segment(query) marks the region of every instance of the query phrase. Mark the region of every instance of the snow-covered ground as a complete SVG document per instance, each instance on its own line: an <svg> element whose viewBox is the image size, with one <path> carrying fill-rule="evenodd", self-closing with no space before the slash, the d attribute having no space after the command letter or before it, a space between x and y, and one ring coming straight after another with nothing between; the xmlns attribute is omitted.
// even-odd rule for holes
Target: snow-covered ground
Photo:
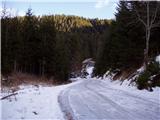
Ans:
<svg viewBox="0 0 160 120"><path fill-rule="evenodd" d="M67 85L53 86L46 86L40 85L36 86L32 85L21 85L18 91L15 91L19 94L10 97L1 101L2 107L0 113L2 113L0 120L18 120L22 119L29 120L62 120L66 118L68 119L72 118L75 120L103 120L112 120L110 119L119 120L159 120L160 110L160 88L154 88L154 92L150 92L146 90L139 90L134 86L128 86L129 81L125 81L122 83L119 81L115 81L113 82L108 78L103 79L91 78L84 79L80 78L76 78L77 81ZM1 97L8 95L11 92L2 92ZM63 114L62 110L65 114L65 118Z"/></svg>
<svg viewBox="0 0 160 120"><path fill-rule="evenodd" d="M16 91L17 95L9 97L6 99L0 101L1 105L2 103L2 108L0 112L1 114L0 120L18 120L22 119L29 120L33 119L36 120L63 120L63 114L60 109L58 101L58 96L60 92L68 87L78 83L77 81L76 83L72 83L67 85L53 86L46 86L40 85L36 86L32 85L21 85L18 91ZM1 93L1 97L7 96L7 95L11 94L11 92L7 90L4 90L6 91Z"/></svg>
<svg viewBox="0 0 160 120"><path fill-rule="evenodd" d="M131 94L135 94L135 95L140 97L145 98L148 100L152 100L151 101L159 103L160 106L160 87L153 88L153 92L151 92L147 90L138 90L136 85L135 83L131 83L131 81L130 80L118 81L119 80L114 81L107 78L103 79L99 79L100 81L100 83L105 85L106 84L112 88L119 90L120 90L131 93ZM95 81L95 78L94 79Z"/></svg>
<svg viewBox="0 0 160 120"><path fill-rule="evenodd" d="M95 79L88 79L82 80L84 81L80 83L70 87L61 92L59 99L61 103L62 110L63 110L66 116L66 118L70 119L71 117L75 120L108 120L113 120L111 119L118 120L160 120L160 95L159 97L160 92L160 88L155 88L153 92L150 92L145 90L139 91L136 87L132 86L128 86L128 81L123 82L122 86L119 81L112 82L108 79L107 78L102 80L94 78Z"/></svg>

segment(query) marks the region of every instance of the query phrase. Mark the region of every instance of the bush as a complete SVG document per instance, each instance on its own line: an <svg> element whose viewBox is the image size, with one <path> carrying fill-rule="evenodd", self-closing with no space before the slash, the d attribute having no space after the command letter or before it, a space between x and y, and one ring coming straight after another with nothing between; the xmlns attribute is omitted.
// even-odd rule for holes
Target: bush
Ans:
<svg viewBox="0 0 160 120"><path fill-rule="evenodd" d="M152 74L150 75L155 75L159 73L160 71L160 67L158 62L151 62L147 67L147 71L148 71Z"/></svg>
<svg viewBox="0 0 160 120"><path fill-rule="evenodd" d="M137 84L138 89L142 90L143 89L147 89L148 87L148 83L150 75L151 74L147 71L146 71L142 73L138 78L136 82Z"/></svg>
<svg viewBox="0 0 160 120"><path fill-rule="evenodd" d="M146 89L150 88L151 90L151 87L160 86L160 84L159 80L156 80L159 78L160 70L160 66L158 62L152 61L147 67L146 71L143 72L138 78L136 82L137 84L138 89L142 90L140 89ZM155 78L155 80L151 80L151 76L154 76L152 75L157 75Z"/></svg>
<svg viewBox="0 0 160 120"><path fill-rule="evenodd" d="M152 87L156 87L156 86L160 87L160 73L154 77L152 83Z"/></svg>

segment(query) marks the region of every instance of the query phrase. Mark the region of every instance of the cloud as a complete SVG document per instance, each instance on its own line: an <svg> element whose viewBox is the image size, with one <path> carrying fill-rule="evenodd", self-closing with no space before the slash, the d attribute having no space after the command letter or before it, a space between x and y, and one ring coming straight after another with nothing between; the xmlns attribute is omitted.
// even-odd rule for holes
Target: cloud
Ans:
<svg viewBox="0 0 160 120"><path fill-rule="evenodd" d="M12 17L17 16L25 16L25 11L22 11L15 8L6 8L5 11L6 14L4 15ZM4 8L0 7L0 12L1 16L3 16L3 12Z"/></svg>
<svg viewBox="0 0 160 120"><path fill-rule="evenodd" d="M98 8L102 8L109 5L110 3L114 3L118 1L119 0L97 0L96 5L95 3L95 8L100 9Z"/></svg>
<svg viewBox="0 0 160 120"><path fill-rule="evenodd" d="M111 0L98 0L96 4L95 3L95 8L98 8L96 9L101 8L102 8L108 5L110 1Z"/></svg>
<svg viewBox="0 0 160 120"><path fill-rule="evenodd" d="M19 11L17 12L18 16L25 16L26 12L24 11Z"/></svg>
<svg viewBox="0 0 160 120"><path fill-rule="evenodd" d="M83 3L92 2L96 2L96 0L0 0L3 2L23 2L36 3L47 3L45 2L54 3Z"/></svg>

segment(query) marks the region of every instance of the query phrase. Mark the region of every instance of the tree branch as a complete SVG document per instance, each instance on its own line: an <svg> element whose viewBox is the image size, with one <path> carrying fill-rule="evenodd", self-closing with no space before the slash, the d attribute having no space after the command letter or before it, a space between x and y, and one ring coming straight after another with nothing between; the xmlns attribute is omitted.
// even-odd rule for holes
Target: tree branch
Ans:
<svg viewBox="0 0 160 120"><path fill-rule="evenodd" d="M159 5L157 5L153 18L151 21L150 27L152 28L153 23L154 23L157 16L158 6Z"/></svg>
<svg viewBox="0 0 160 120"><path fill-rule="evenodd" d="M150 27L153 28L160 27L160 22L154 24Z"/></svg>
<svg viewBox="0 0 160 120"><path fill-rule="evenodd" d="M141 19L140 15L135 6L134 6L136 14L138 18L138 20L142 23L143 23L144 26L147 27L147 24L143 21L145 20Z"/></svg>
<svg viewBox="0 0 160 120"><path fill-rule="evenodd" d="M128 23L127 22L127 26L129 26L138 22L139 21L138 18L135 22L134 20Z"/></svg>
<svg viewBox="0 0 160 120"><path fill-rule="evenodd" d="M2 97L1 100L2 100L14 95L17 95L19 93L12 93L12 94Z"/></svg>

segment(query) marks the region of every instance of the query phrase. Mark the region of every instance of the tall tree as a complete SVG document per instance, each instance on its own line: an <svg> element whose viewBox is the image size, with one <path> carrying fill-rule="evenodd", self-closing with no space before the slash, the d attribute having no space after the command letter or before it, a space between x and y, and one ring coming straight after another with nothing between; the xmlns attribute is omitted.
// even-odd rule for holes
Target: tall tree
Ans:
<svg viewBox="0 0 160 120"><path fill-rule="evenodd" d="M160 15L157 13L160 12L160 2L158 1L142 1L140 2L132 2L133 6L134 9L138 20L142 23L145 29L146 46L144 50L144 67L145 71L148 63L148 60L149 46L151 33L153 28L160 27L160 20L159 22L158 17L160 17Z"/></svg>
<svg viewBox="0 0 160 120"><path fill-rule="evenodd" d="M40 44L39 48L40 48L39 52L40 58L39 62L40 68L40 74L44 76L46 74L52 76L55 74L55 58L56 60L55 55L55 50L56 36L55 25L53 20L51 16L42 16L42 18L40 20L40 28L39 32L40 40Z"/></svg>
<svg viewBox="0 0 160 120"><path fill-rule="evenodd" d="M23 28L22 34L23 44L23 49L22 51L24 52L23 55L22 63L24 63L23 71L25 72L38 73L38 70L36 68L38 61L36 61L37 59L38 52L39 40L37 35L38 29L38 25L37 18L33 15L32 11L33 10L29 8L27 12L25 18L24 16L23 26L22 24ZM26 62L23 62L24 61Z"/></svg>

